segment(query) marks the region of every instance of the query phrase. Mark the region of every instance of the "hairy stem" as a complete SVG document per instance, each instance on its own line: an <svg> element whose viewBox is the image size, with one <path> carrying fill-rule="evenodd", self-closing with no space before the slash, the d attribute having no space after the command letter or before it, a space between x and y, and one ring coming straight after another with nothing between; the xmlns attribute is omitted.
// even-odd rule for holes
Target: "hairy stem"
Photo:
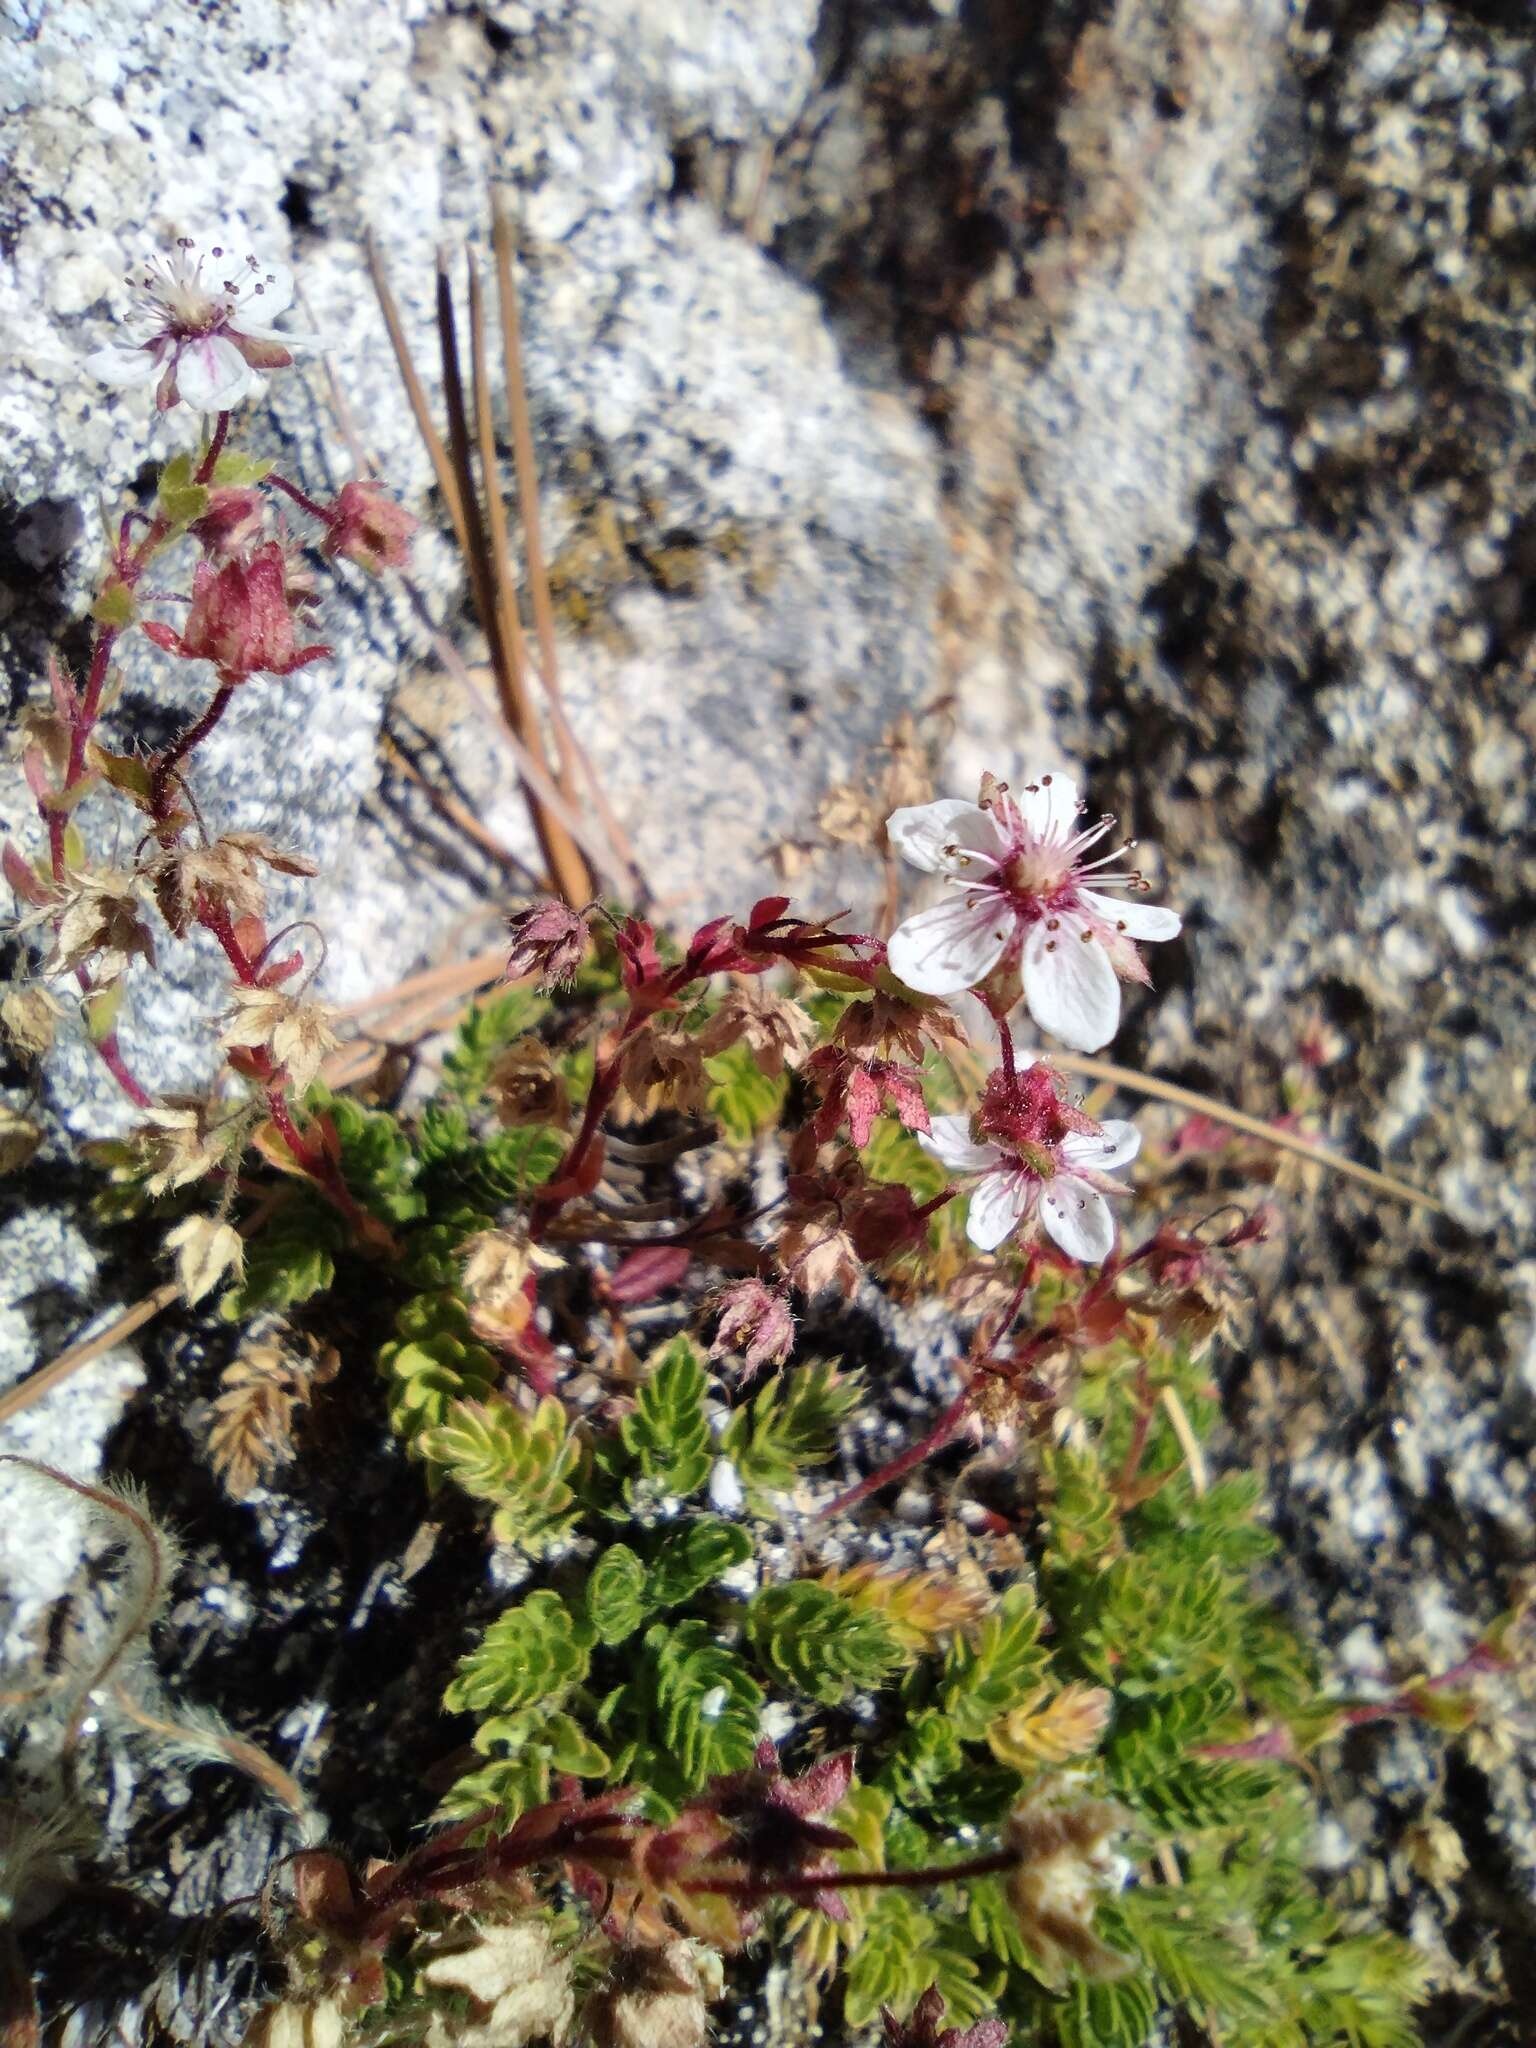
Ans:
<svg viewBox="0 0 1536 2048"><path fill-rule="evenodd" d="M233 681L224 680L200 717L180 734L156 760L151 781L150 799L152 811L158 823L163 823L170 813L170 785L181 761L206 739L223 717L236 687Z"/></svg>

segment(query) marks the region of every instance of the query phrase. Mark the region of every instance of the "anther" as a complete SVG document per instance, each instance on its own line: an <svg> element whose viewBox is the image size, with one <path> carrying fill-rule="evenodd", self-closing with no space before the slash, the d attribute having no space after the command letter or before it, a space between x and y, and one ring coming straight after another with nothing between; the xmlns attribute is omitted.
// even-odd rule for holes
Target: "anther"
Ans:
<svg viewBox="0 0 1536 2048"><path fill-rule="evenodd" d="M1046 929L1054 931L1060 928L1060 922L1059 918L1052 917L1046 921Z"/></svg>

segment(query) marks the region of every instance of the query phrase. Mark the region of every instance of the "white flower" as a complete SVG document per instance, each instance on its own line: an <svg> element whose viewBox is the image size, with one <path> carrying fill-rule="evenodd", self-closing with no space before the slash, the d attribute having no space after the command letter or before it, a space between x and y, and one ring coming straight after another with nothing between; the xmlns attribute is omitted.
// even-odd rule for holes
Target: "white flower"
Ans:
<svg viewBox="0 0 1536 2048"><path fill-rule="evenodd" d="M981 1176L968 1201L967 1235L978 1250L993 1251L1036 1209L1047 1233L1071 1256L1087 1263L1101 1263L1112 1251L1116 1225L1105 1195L1124 1191L1106 1176L1136 1157L1141 1137L1132 1123L1116 1120L1096 1123L1065 1100L1052 1070L1035 1064L1018 1073L993 1075L975 1119L962 1114L933 1116L930 1133L918 1142L951 1172Z"/></svg>
<svg viewBox="0 0 1536 2048"><path fill-rule="evenodd" d="M1119 979L1148 979L1135 942L1171 939L1182 927L1173 911L1100 893L1106 889L1138 891L1146 886L1137 871L1110 869L1113 854L1089 862L1084 856L1114 825L1109 815L1079 831L1080 804L1075 782L1061 773L1027 784L1016 799L989 778L980 805L954 799L898 809L887 820L889 842L913 867L942 876L959 894L905 920L889 939L889 967L909 988L943 997L977 986L1000 966L1018 962L1025 999L1036 1024L1076 1049L1093 1052L1107 1043L1119 1025Z"/></svg>
<svg viewBox="0 0 1536 2048"><path fill-rule="evenodd" d="M203 247L183 236L169 256L150 256L127 279L135 300L121 322L130 338L107 345L86 357L85 368L108 384L129 388L159 378L155 403L163 412L181 401L204 414L229 410L256 389L258 372L290 365L292 349L320 347L318 337L281 333L271 324L293 301L293 274L281 264L260 264L253 255L236 253L241 245L238 237L214 237Z"/></svg>

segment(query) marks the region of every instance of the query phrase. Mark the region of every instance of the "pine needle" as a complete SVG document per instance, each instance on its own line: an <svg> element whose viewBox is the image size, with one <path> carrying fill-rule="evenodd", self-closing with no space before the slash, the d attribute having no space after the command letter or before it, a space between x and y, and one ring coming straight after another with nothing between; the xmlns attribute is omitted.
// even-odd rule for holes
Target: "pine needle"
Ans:
<svg viewBox="0 0 1536 2048"><path fill-rule="evenodd" d="M1074 1053L1051 1051L1048 1064L1195 1112L1350 1178L1379 1193L1444 1214L1444 1204L1425 1191L1360 1164L1329 1147L1278 1128L1207 1095L1100 1058Z"/></svg>

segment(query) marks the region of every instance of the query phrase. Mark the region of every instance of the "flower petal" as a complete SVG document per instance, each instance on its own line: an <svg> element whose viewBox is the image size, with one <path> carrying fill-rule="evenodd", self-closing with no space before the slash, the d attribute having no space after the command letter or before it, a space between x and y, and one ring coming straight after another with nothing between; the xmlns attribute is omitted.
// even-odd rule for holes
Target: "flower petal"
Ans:
<svg viewBox="0 0 1536 2048"><path fill-rule="evenodd" d="M1101 1263L1113 1249L1115 1230L1113 1215L1106 1200L1088 1184L1068 1175L1059 1175L1041 1195L1040 1216L1046 1231L1068 1255L1088 1263Z"/></svg>
<svg viewBox="0 0 1536 2048"><path fill-rule="evenodd" d="M1022 955L1022 980L1029 1011L1036 1024L1076 1050L1093 1053L1108 1043L1118 1026L1120 1006L1119 983L1102 942L1092 936L1085 922L1072 913L1060 914L1054 933L1043 920L1032 927Z"/></svg>
<svg viewBox="0 0 1536 2048"><path fill-rule="evenodd" d="M329 346L324 337L313 334L296 334L264 324L246 320L238 315L229 332L248 341L274 344L286 350L319 350Z"/></svg>
<svg viewBox="0 0 1536 2048"><path fill-rule="evenodd" d="M967 896L953 897L904 921L890 937L887 952L890 970L911 989L924 994L946 996L971 987L985 978L1001 957L1007 945L1014 920L1002 899L992 894L972 903Z"/></svg>
<svg viewBox="0 0 1536 2048"><path fill-rule="evenodd" d="M925 805L900 807L885 820L890 846L909 864L923 871L963 879L974 870L977 876L988 871L1002 859L1005 850L991 815L965 799L943 799ZM953 846L961 850L958 854L948 851Z"/></svg>
<svg viewBox="0 0 1536 2048"><path fill-rule="evenodd" d="M1012 1233L1034 1202L1040 1183L1022 1170L998 1170L985 1175L970 1197L966 1228L969 1239L980 1251L992 1251Z"/></svg>
<svg viewBox="0 0 1536 2048"><path fill-rule="evenodd" d="M1031 839L1061 843L1072 837L1078 829L1079 790L1073 778L1059 770L1034 778L1025 786L1009 789Z"/></svg>
<svg viewBox="0 0 1536 2048"><path fill-rule="evenodd" d="M1170 910L1133 899L1123 900L1086 889L1078 889L1078 899L1092 916L1101 919L1113 929L1134 941L1164 941L1176 937L1182 929L1182 921L1178 914Z"/></svg>
<svg viewBox="0 0 1536 2048"><path fill-rule="evenodd" d="M110 344L93 352L84 359L83 369L100 380L117 388L127 388L150 381L159 367L154 351L146 347L126 347L120 344Z"/></svg>
<svg viewBox="0 0 1536 2048"><path fill-rule="evenodd" d="M1003 1156L999 1148L991 1144L978 1144L971 1139L971 1118L964 1113L932 1116L929 1134L919 1134L918 1143L952 1172L983 1172L993 1167Z"/></svg>
<svg viewBox="0 0 1536 2048"><path fill-rule="evenodd" d="M1141 1134L1132 1122L1121 1120L1105 1120L1101 1126L1100 1134L1095 1136L1072 1134L1062 1140L1060 1150L1063 1158L1071 1165L1104 1173L1129 1163L1139 1153Z"/></svg>
<svg viewBox="0 0 1536 2048"><path fill-rule="evenodd" d="M211 335L183 346L177 364L177 382L180 398L198 412L226 411L246 397L255 386L257 378L233 343L220 335Z"/></svg>

